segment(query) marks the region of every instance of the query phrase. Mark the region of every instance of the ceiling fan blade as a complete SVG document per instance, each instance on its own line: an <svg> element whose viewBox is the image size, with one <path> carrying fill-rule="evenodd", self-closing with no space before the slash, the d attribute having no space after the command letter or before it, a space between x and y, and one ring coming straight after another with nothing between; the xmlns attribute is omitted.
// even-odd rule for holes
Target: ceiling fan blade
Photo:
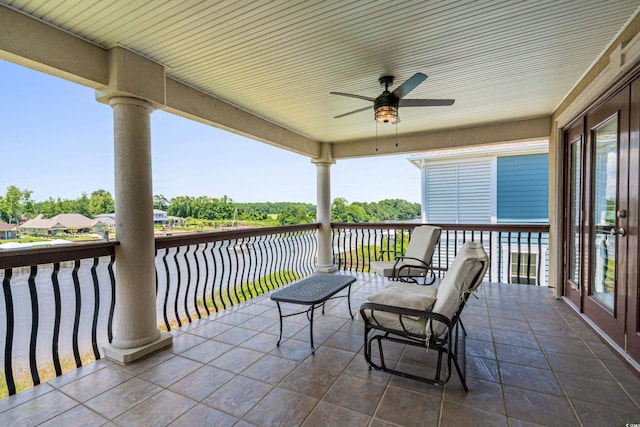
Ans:
<svg viewBox="0 0 640 427"><path fill-rule="evenodd" d="M358 95L345 93L339 92L330 92L330 94L343 96L360 99L366 100L372 102L374 101L374 98Z"/></svg>
<svg viewBox="0 0 640 427"><path fill-rule="evenodd" d="M395 89L392 93L400 99L401 99L413 90L427 78L426 74L420 73L416 73Z"/></svg>
<svg viewBox="0 0 640 427"><path fill-rule="evenodd" d="M361 112L372 109L373 107L374 106L369 106L360 109L345 113L334 117L335 118L340 118L349 115Z"/></svg>
<svg viewBox="0 0 640 427"><path fill-rule="evenodd" d="M400 107L410 107L433 106L449 106L454 104L455 100L453 99L402 99L398 102Z"/></svg>

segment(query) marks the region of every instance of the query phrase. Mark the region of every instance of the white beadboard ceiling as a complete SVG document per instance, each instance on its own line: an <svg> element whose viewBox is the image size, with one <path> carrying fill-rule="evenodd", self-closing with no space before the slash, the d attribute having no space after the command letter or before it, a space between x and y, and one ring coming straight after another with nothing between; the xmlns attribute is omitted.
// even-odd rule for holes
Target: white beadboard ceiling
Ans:
<svg viewBox="0 0 640 427"><path fill-rule="evenodd" d="M274 0L0 0L4 4L108 49L120 44L166 66L167 75L317 141L340 142L370 138L377 132L396 132L394 125L375 125L372 109L335 120L333 116L367 106L367 101L330 95L332 90L374 97L382 92L377 80L381 75L395 74L397 85L417 72L428 74L428 79L405 98L455 98L455 106L401 108L397 133L409 133L507 121L549 115L639 8L639 0L421 1Z"/></svg>

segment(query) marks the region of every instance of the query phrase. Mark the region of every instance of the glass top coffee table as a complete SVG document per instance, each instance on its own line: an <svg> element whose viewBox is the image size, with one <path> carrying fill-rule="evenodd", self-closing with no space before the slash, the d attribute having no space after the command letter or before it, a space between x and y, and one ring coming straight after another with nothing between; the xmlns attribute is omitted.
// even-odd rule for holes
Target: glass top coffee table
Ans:
<svg viewBox="0 0 640 427"><path fill-rule="evenodd" d="M283 288L271 294L271 299L277 303L280 319L280 335L277 343L278 347L282 338L283 318L301 314L306 314L310 322L310 342L312 353L315 353L313 338L313 320L315 308L322 306L324 315L324 304L330 299L347 297L349 313L353 320L353 315L351 311L350 298L351 285L356 281L355 277L346 275L330 274L315 274ZM309 306L308 308L294 313L287 314L283 314L281 308L280 303L289 303ZM345 289L348 288L346 295L335 296L336 294Z"/></svg>

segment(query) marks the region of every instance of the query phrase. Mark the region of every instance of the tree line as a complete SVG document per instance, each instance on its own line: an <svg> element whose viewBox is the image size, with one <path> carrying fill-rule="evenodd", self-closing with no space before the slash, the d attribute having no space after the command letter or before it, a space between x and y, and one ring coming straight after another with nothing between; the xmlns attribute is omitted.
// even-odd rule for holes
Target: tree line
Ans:
<svg viewBox="0 0 640 427"><path fill-rule="evenodd" d="M220 198L205 196L179 196L169 199L160 194L153 196L153 208L166 211L168 215L187 219L191 218L205 221L228 220L251 221L269 221L284 225L312 223L316 220L316 206L310 203L288 202L263 202L241 203L235 202L226 195ZM30 190L23 190L15 186L9 186L4 196L0 195L0 217L3 221L16 224L19 220L32 218L41 214L47 219L62 213L77 213L90 217L115 211L115 202L113 196L106 190L96 190L89 195L84 193L77 199L50 198L41 202L34 201ZM420 216L420 204L398 199L387 199L377 202L357 202L349 203L345 198L335 198L332 204L332 221L337 222L374 222L412 219Z"/></svg>
<svg viewBox="0 0 640 427"><path fill-rule="evenodd" d="M51 197L45 201L37 202L33 200L32 195L33 192L29 190L23 190L13 185L8 187L4 196L0 195L0 219L5 222L15 224L19 222L23 219L29 219L41 214L46 218L50 218L63 213L78 213L90 217L104 213L113 213L115 209L115 203L113 197L108 191L100 189L93 192L89 195L83 193L78 199L63 199L59 198L55 199Z"/></svg>

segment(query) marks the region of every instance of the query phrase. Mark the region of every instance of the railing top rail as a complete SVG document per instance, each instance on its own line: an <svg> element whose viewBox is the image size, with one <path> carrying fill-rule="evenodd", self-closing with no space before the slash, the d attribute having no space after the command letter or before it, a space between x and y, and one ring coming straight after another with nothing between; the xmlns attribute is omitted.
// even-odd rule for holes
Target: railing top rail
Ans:
<svg viewBox="0 0 640 427"><path fill-rule="evenodd" d="M0 251L0 269L5 269L68 261L114 255L116 246L120 243L116 241L111 242L87 243L78 243L67 246L48 247L5 251Z"/></svg>
<svg viewBox="0 0 640 427"><path fill-rule="evenodd" d="M444 230L469 231L484 231L507 232L549 232L549 224L442 224L420 223L331 223L332 228L355 229L392 229L396 230L400 229L409 230L421 225L435 225L439 226Z"/></svg>
<svg viewBox="0 0 640 427"><path fill-rule="evenodd" d="M175 236L161 237L156 237L156 249L163 249L173 247L190 245L211 242L239 239L251 237L310 230L314 230L320 227L320 223L307 224L275 227L259 227L247 229L233 230L225 230L209 232L199 232L179 235Z"/></svg>

